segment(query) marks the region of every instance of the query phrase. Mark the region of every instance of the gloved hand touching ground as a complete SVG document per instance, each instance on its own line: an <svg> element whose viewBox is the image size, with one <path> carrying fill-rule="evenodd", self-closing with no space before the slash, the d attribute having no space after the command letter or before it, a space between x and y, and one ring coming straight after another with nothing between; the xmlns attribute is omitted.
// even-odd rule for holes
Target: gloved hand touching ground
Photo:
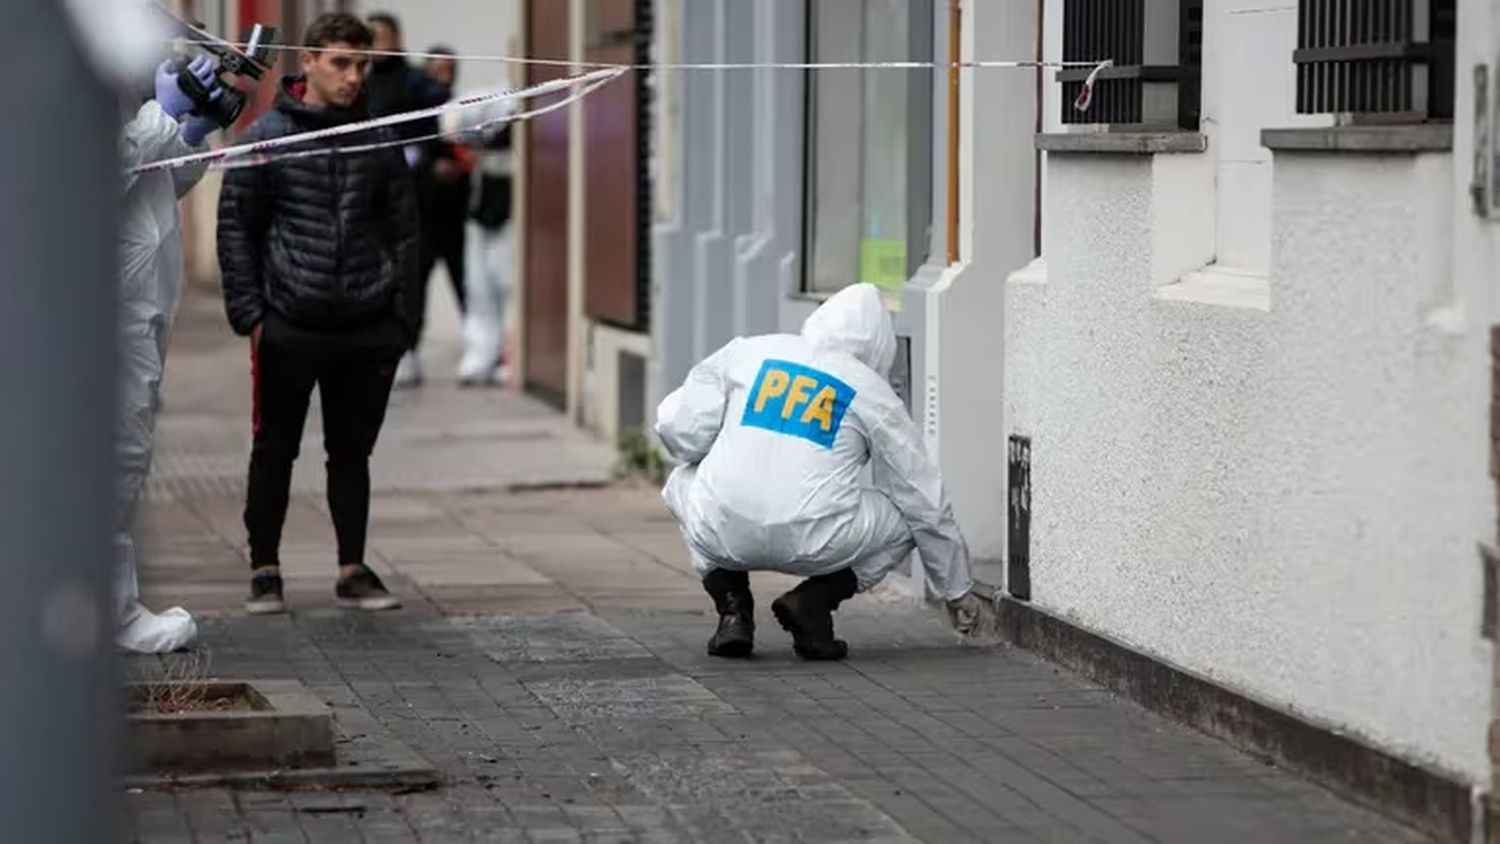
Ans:
<svg viewBox="0 0 1500 844"><path fill-rule="evenodd" d="M971 590L958 598L947 602L947 608L950 620L955 630L966 637L971 637L983 631L986 621L994 615L993 608L988 601Z"/></svg>

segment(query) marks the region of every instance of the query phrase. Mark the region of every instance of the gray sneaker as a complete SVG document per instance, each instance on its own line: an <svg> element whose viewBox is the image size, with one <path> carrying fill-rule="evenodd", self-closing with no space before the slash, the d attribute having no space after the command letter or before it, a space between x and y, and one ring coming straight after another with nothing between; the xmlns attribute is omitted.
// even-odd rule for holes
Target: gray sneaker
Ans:
<svg viewBox="0 0 1500 844"><path fill-rule="evenodd" d="M252 577L250 597L245 601L245 608L248 614L275 614L285 612L286 606L283 595L283 581L279 574L269 573L258 573Z"/></svg>
<svg viewBox="0 0 1500 844"><path fill-rule="evenodd" d="M356 573L339 579L336 585L336 596L340 607L370 611L388 610L399 608L400 604L399 600L389 593L377 575L367 567L361 566Z"/></svg>

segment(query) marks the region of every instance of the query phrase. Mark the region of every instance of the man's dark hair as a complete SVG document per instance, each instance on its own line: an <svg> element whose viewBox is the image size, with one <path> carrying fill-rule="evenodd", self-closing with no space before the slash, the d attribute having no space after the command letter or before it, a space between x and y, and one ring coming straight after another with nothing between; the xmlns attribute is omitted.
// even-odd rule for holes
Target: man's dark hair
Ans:
<svg viewBox="0 0 1500 844"><path fill-rule="evenodd" d="M319 16L310 23L303 38L304 46L320 48L339 43L345 43L357 48L369 48L373 43L373 34L369 27L357 17L346 13L326 13Z"/></svg>
<svg viewBox="0 0 1500 844"><path fill-rule="evenodd" d="M367 16L367 21L372 25L379 23L389 27L394 34L401 35L402 29L399 21L393 14L386 12L377 12Z"/></svg>
<svg viewBox="0 0 1500 844"><path fill-rule="evenodd" d="M431 57L455 57L457 54L453 47L443 44L436 44L428 49L427 52Z"/></svg>

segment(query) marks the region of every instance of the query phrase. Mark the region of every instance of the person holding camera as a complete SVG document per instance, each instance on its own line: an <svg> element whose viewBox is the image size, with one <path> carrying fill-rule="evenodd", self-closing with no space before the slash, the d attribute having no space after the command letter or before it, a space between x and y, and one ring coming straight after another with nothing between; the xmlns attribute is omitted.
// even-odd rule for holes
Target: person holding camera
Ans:
<svg viewBox="0 0 1500 844"><path fill-rule="evenodd" d="M320 391L327 465L329 507L336 534L339 571L335 594L341 606L369 610L391 609L400 604L364 562L370 499L369 460L384 420L397 362L412 343L416 319L407 302L418 266L417 218L410 173L397 146L369 147L396 139L385 127L315 141L321 152L228 171L221 194L217 242L227 316L235 332L251 339L253 394L253 442L244 515L253 574L247 612L272 613L285 610L279 554L293 470L313 389ZM372 34L363 22L349 14L327 13L312 21L301 43L315 49L299 53L301 74L284 78L273 110L259 118L241 140L248 143L361 121L369 117L365 88Z"/></svg>
<svg viewBox="0 0 1500 844"><path fill-rule="evenodd" d="M136 174L129 172L140 165L204 150L207 135L219 127L212 117L197 114L201 110L179 81L179 71L170 60L157 69L152 97L141 104L123 127L121 146L125 172L124 211L120 233L120 377L117 453L116 595L118 624L115 640L120 647L137 652L170 652L186 645L197 635L192 617L179 607L157 616L139 603L136 546L132 535L134 516L148 479L154 450L155 423L170 334L183 286L183 239L178 201L200 181L207 164ZM224 95L215 64L210 56L200 56L187 66L187 72L209 104Z"/></svg>

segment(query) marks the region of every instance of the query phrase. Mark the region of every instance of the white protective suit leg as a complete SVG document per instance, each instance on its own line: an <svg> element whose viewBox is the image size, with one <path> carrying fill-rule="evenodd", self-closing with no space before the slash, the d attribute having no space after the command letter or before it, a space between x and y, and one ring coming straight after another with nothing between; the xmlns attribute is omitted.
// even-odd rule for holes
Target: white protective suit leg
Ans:
<svg viewBox="0 0 1500 844"><path fill-rule="evenodd" d="M465 284L467 306L463 322L463 353L459 368L459 378L464 381L488 383L496 377L501 361L504 345L511 256L511 226L507 224L498 230L490 230L471 222L466 239L468 254Z"/></svg>
<svg viewBox="0 0 1500 844"><path fill-rule="evenodd" d="M741 540L731 550L708 525L715 519L699 516L695 503L700 500L696 466L684 465L674 469L662 494L678 521L696 572L701 578L716 568L741 571L773 571L803 577L825 575L850 567L856 576L860 593L875 587L910 557L916 546L910 531L891 499L875 489L861 489L858 511L792 525L768 527L753 532L758 537L758 548L746 548ZM819 547L819 553L813 557L805 556L807 547ZM730 533L742 537L751 532L739 530Z"/></svg>
<svg viewBox="0 0 1500 844"><path fill-rule="evenodd" d="M136 552L132 531L136 508L143 494L151 465L156 394L160 376L162 320L154 315L154 307L141 299L136 290L126 290L120 309L122 324L121 329L119 411L116 436L117 469L116 474L117 511L114 543L117 551L115 587L116 613L122 627L128 626L138 614L138 580Z"/></svg>
<svg viewBox="0 0 1500 844"><path fill-rule="evenodd" d="M860 592L865 592L879 584L896 568L908 560L915 548L914 540L899 511L888 496L876 490L862 489L860 511L851 528L855 559L852 568L858 580Z"/></svg>
<svg viewBox="0 0 1500 844"><path fill-rule="evenodd" d="M128 650L146 653L171 652L187 645L196 637L196 623L183 608L173 608L158 616L139 604L137 558L132 530L136 508L145 490L154 452L154 432L169 333L170 314L176 308L178 293L170 280L148 272L147 278L156 275L156 290L143 290L127 284L125 300L121 303L122 327L120 410L117 450L119 467L117 484L119 519L116 532L118 620L117 645Z"/></svg>
<svg viewBox="0 0 1500 844"><path fill-rule="evenodd" d="M117 435L117 496L118 518L115 541L117 551L116 590L118 627L115 640L120 647L140 653L168 653L188 645L196 636L196 624L190 615L179 606L157 616L139 602L137 556L132 530L135 512L149 475L154 447L154 429L170 323L162 307L176 307L175 291L159 291L156 302L136 296L145 291L127 289L127 299L121 303L122 335L119 431Z"/></svg>

